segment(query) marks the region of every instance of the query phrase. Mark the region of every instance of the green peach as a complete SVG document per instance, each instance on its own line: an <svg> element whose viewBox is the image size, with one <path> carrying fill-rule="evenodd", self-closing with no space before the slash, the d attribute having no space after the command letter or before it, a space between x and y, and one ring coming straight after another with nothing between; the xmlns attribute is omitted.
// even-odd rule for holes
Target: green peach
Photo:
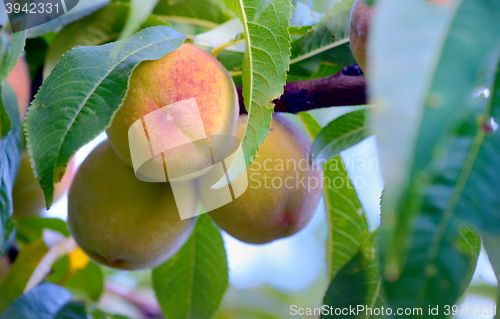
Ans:
<svg viewBox="0 0 500 319"><path fill-rule="evenodd" d="M152 268L166 261L182 247L189 237L195 224L195 218L182 220L180 218L170 184L166 183L147 183L139 181L131 168L119 159L111 147L109 141L105 141L96 148L83 163L76 175L69 194L68 215L68 226L72 235L84 252L97 262L110 267L127 270ZM194 216L199 204L193 199L190 206L192 216Z"/></svg>
<svg viewBox="0 0 500 319"><path fill-rule="evenodd" d="M29 155L27 151L24 151L22 155L18 174L13 189L13 202L14 212L13 217L17 219L25 217L30 217L39 215L42 210L46 207L45 199L42 188L34 176ZM74 161L72 160L68 166L66 172L61 181L54 185L54 202L58 200L67 190L71 184L75 173Z"/></svg>
<svg viewBox="0 0 500 319"><path fill-rule="evenodd" d="M309 154L311 147L310 139L292 121L282 114L276 113L273 117L269 134L257 153L256 157L248 169L248 187L245 193L232 202L209 213L214 222L222 229L232 236L244 242L255 244L262 244L293 235L303 229L308 223L316 210L321 197L322 185L322 173L321 168L312 166L309 161ZM237 138L242 138L246 127L247 115L241 115L237 126Z"/></svg>

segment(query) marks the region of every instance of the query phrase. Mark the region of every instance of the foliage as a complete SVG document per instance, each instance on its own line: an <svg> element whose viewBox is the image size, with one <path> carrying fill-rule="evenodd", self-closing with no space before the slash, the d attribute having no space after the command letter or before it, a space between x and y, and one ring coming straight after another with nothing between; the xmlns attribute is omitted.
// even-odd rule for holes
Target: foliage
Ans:
<svg viewBox="0 0 500 319"><path fill-rule="evenodd" d="M373 314L370 310L381 309L384 305L381 289L381 280L379 273L375 244L376 240L376 232L363 236L362 242L357 253L339 272L328 288L323 303L334 309L344 309L356 306L365 309L356 315L349 314L344 318L376 318L383 317ZM321 317L328 317L327 315Z"/></svg>
<svg viewBox="0 0 500 319"><path fill-rule="evenodd" d="M313 26L307 33L292 42L291 69L289 74L296 75L313 75L319 71L320 64L326 64L341 67L355 63L349 47L349 20L350 10L354 2L353 0L341 0L336 3L323 17L320 21Z"/></svg>
<svg viewBox="0 0 500 319"><path fill-rule="evenodd" d="M264 141L269 131L273 110L272 101L282 95L290 60L290 48L289 21L291 14L291 7L289 1L283 0L274 0L265 8L259 8L259 0L225 0L226 4L236 15L242 23L246 40L246 50L242 66L243 88L243 97L248 114L247 127L242 142L242 150L245 160L245 165L232 165L227 172L230 181L236 180L250 165L259 147ZM213 188L221 188L229 183L224 177Z"/></svg>
<svg viewBox="0 0 500 319"><path fill-rule="evenodd" d="M376 104L371 118L372 126L379 139L381 159L386 186L382 208L381 253L388 295L389 305L421 307L451 305L462 295L474 269L479 247L478 240L467 239L471 244L466 251L456 248L456 243L463 235L464 225L473 225L479 230L489 233L498 231L496 203L497 196L490 196L488 189L493 190L489 177L495 171L489 171L498 146L491 146L498 137L491 127L491 118L496 115L495 78L498 70L500 37L493 30L499 26L498 16L500 8L491 1L470 1L464 0L443 7L416 1L387 1L382 3L374 28L372 47L372 98ZM487 99L473 96L479 87L494 93ZM417 27L411 23L403 23L411 18L414 24L425 21L425 27ZM405 27L405 31L391 29L396 25ZM402 74L413 74L410 81ZM392 43L390 49L382 43ZM397 82L399 90L392 89Z"/></svg>
<svg viewBox="0 0 500 319"><path fill-rule="evenodd" d="M307 111L298 115L312 140L311 161L324 170L324 201L328 224L325 263L328 268L328 288L320 302L333 308L364 307L395 309L399 307L422 308L449 305L459 302L472 278L483 241L497 275L500 268L498 241L500 230L498 183L500 154L498 124L500 120L500 4L493 0L452 0L448 1L380 0L374 3L378 10L370 32L368 80L369 105L340 111L346 114L327 121ZM112 0L82 0L73 10L59 18L29 30L15 33L3 26L0 36L0 257L14 243L21 251L0 285L0 318L121 318L94 307L106 290L104 270L76 248L64 221L39 217L12 221L12 191L23 147L22 133L15 93L6 80L24 50L34 79L43 65L43 82L34 99L24 124L27 144L35 174L45 194L47 206L52 204L54 185L61 178L73 154L108 127L129 89L129 78L139 62L160 59L189 41L215 55L242 88L242 96L249 118L242 144L245 164L228 167L229 179L223 178L212 187L221 188L245 172L268 134L274 108L273 101L282 95L287 82L320 79L336 74L344 67L355 63L349 47L349 16L354 0ZM231 312L217 313L228 287L228 259L220 231L206 215L202 215L186 245L171 259L148 273L163 314L170 319L224 317ZM385 182L380 229L371 229L341 153L375 133ZM241 307L245 317L288 317L280 294L263 294L281 306L271 311ZM350 318L383 318L365 313ZM47 233L58 239L54 243L47 239ZM432 318L445 318L447 314L440 312ZM265 303L249 294L252 302Z"/></svg>
<svg viewBox="0 0 500 319"><path fill-rule="evenodd" d="M5 252L6 246L13 231L14 227L11 217L13 208L12 201L12 193L13 187L20 161L22 142L21 124L19 118L20 117L15 92L9 84L5 82L9 74L14 67L22 52L26 38L26 32L22 31L10 36L2 28L0 36L0 45L2 56L0 67L0 107L1 129L0 152L0 256Z"/></svg>
<svg viewBox="0 0 500 319"><path fill-rule="evenodd" d="M28 113L25 127L27 136L27 146L31 157L34 161L34 171L45 194L47 207L51 206L53 195L53 185L60 180L71 158L78 149L96 137L108 126L125 97L128 87L128 80L133 70L141 61L158 59L179 47L185 40L184 36L168 27L148 28L131 37L119 50L115 50L118 43L94 47L81 47L73 49L64 56L44 83L33 101ZM68 92L72 92L71 99L67 97ZM40 143L40 139L44 139L44 144ZM86 81L76 80L82 78Z"/></svg>
<svg viewBox="0 0 500 319"><path fill-rule="evenodd" d="M12 303L0 316L1 319L8 319L12 318L27 319L36 317L42 319L53 319L54 317L62 306L71 300L71 294L66 289L56 285L50 284L44 284L35 288Z"/></svg>
<svg viewBox="0 0 500 319"><path fill-rule="evenodd" d="M207 215L202 215L198 220L193 233L183 248L167 262L153 270L152 277L153 285L159 302L165 314L171 319L192 318L211 318L218 308L228 284L228 270L224 245L220 232L213 224ZM172 295L171 291L175 291L175 295Z"/></svg>

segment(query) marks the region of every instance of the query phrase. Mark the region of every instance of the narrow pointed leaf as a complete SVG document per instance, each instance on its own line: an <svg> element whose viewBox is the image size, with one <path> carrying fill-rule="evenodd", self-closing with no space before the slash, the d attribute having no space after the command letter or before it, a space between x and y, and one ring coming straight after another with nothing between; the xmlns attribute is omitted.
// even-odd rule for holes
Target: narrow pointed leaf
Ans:
<svg viewBox="0 0 500 319"><path fill-rule="evenodd" d="M176 21L176 17L181 17L191 19L203 20L219 24L223 23L233 18L234 14L228 9L223 0L160 0L154 11L155 14L165 16L173 17L172 21ZM190 20L181 20L178 21L184 21L188 22Z"/></svg>
<svg viewBox="0 0 500 319"><path fill-rule="evenodd" d="M181 46L185 39L183 35L168 27L161 26L146 29L132 36L120 50L113 51L121 43L115 43L94 47L79 47L71 50L63 57L43 84L35 98L28 113L25 126L28 148L34 167L35 175L39 180L45 195L47 206L52 202L54 185L62 176L70 159L78 149L100 134L110 123L114 115L120 107L128 89L129 78L135 67L142 61L159 59Z"/></svg>
<svg viewBox="0 0 500 319"><path fill-rule="evenodd" d="M452 305L456 303L458 298L464 293L472 278L481 246L480 237L474 232L458 224L449 225L441 240L436 245L435 236L439 232L438 225L439 215L435 216L429 215L421 215L416 222L416 228L413 233L409 253L400 277L397 281L384 280L383 287L386 294L387 305L395 309L400 307L405 308L419 308L438 307L442 310L445 305ZM441 310L435 318L448 318ZM387 247L379 251L386 254ZM414 316L410 318L418 318L422 316Z"/></svg>
<svg viewBox="0 0 500 319"><path fill-rule="evenodd" d="M2 84L7 78L20 58L25 46L27 34L27 31L22 31L14 33L10 35L3 29L1 33L0 46L0 52L1 56L0 63L0 84Z"/></svg>
<svg viewBox="0 0 500 319"><path fill-rule="evenodd" d="M311 153L311 158L317 163L325 162L338 155L343 151L361 142L369 136L368 128L366 124L365 110L359 110L344 115L332 121L318 134L313 143Z"/></svg>
<svg viewBox="0 0 500 319"><path fill-rule="evenodd" d="M368 232L368 226L365 214L357 194L346 170L342 159L339 155L324 164L324 197L326 209L328 215L330 230L330 234L327 246L327 257L330 267L330 277L334 278L338 271L355 256L359 249L364 235Z"/></svg>
<svg viewBox="0 0 500 319"><path fill-rule="evenodd" d="M498 214L494 209L485 207L499 202L488 188L497 183L491 176L498 168L488 171L488 167L494 166L498 157L498 134L491 131L491 117L497 107L483 97L475 98L474 94L480 87L492 89L499 59L500 36L495 30L500 27L500 7L491 1L451 1L442 5L411 0L397 1L387 0L381 2L374 26L372 48L371 90L375 109L372 115L372 124L378 136L382 166L386 184L382 214L381 245L388 302L392 307L407 306L416 307L441 306L455 303L469 283L477 258L474 254L463 250L464 246L455 244L463 235L464 224L474 223L478 228L499 229L494 221ZM388 43L392 44L390 50L382 48ZM400 30L390 30L396 23Z"/></svg>
<svg viewBox="0 0 500 319"><path fill-rule="evenodd" d="M153 11L159 0L130 0L130 10L125 24L119 39L123 40L128 38L137 31L141 24L145 22L148 17Z"/></svg>
<svg viewBox="0 0 500 319"><path fill-rule="evenodd" d="M228 170L229 180L233 181L249 167L259 147L265 140L269 131L272 118L273 108L272 101L282 95L286 81L286 73L289 69L290 55L290 48L289 21L291 14L291 2L286 0L273 0L266 8L259 12L260 0L225 0L226 4L242 22L246 41L246 50L243 65L243 94L245 105L249 115L247 126L242 143L242 149L245 161L244 165L232 165ZM228 184L227 178L223 178L212 188L221 188Z"/></svg>
<svg viewBox="0 0 500 319"><path fill-rule="evenodd" d="M199 217L192 235L183 248L167 262L153 270L152 276L153 286L157 297L165 316L171 319L181 319L192 318L207 319L211 318L218 308L228 284L228 268L226 254L222 237L219 231L206 214Z"/></svg>
<svg viewBox="0 0 500 319"><path fill-rule="evenodd" d="M473 160L475 151L469 138L462 137L480 130L480 126L471 123L485 111L485 100L471 98L479 86L489 87L488 81L479 79L482 75L485 63L496 51L500 36L495 30L500 27L500 8L489 1L455 1L443 6L412 0L397 1L387 0L381 2L373 30L373 55L371 89L376 110L372 113L372 123L379 142L382 168L387 185L385 191L387 198L383 211L388 221L383 241L393 246L387 251L385 271L397 278L402 259L406 254L412 221L419 213L430 213L443 214L443 223L448 222L458 209L457 201L462 195L463 183L467 181L468 159ZM425 21L425 27L414 27L418 21ZM491 73L497 67L487 66ZM399 25L399 30L392 30L393 25ZM449 175L448 170L460 174ZM422 207L426 202L429 207ZM391 42L391 48L386 47Z"/></svg>
<svg viewBox="0 0 500 319"><path fill-rule="evenodd" d="M314 140L320 132L321 132L322 128L316 120L316 119L306 112L300 112L298 115L306 127L311 138Z"/></svg>
<svg viewBox="0 0 500 319"><path fill-rule="evenodd" d="M368 224L361 203L345 168L343 160L340 156L336 156L323 165L324 173L324 198L329 224L329 234L327 244L327 260L329 268L330 279L333 279L342 268L358 253L363 239L368 233ZM321 127L315 119L310 115L304 112L299 115L312 137L319 136Z"/></svg>
<svg viewBox="0 0 500 319"><path fill-rule="evenodd" d="M125 25L126 18L130 11L130 5L126 3L111 3L88 16L87 16L66 26L59 31L53 41L48 50L43 71L44 78L48 77L55 66L65 53L77 46L90 46L101 45L118 39ZM167 24L154 15L150 15L140 27L143 28Z"/></svg>
<svg viewBox="0 0 500 319"><path fill-rule="evenodd" d="M54 317L61 308L72 299L70 292L65 288L52 284L45 283L37 287L19 298L13 303L0 315L0 319L10 319L14 318L19 319L29 319L33 318L42 319L53 319Z"/></svg>
<svg viewBox="0 0 500 319"><path fill-rule="evenodd" d="M339 272L329 286L323 301L323 305L327 305L332 309L356 309L356 311L348 311L342 314L342 318L358 318L362 319L381 318L385 317L379 313L384 304L381 281L381 277L379 272L378 261L375 252L376 232L364 236L362 243L358 252ZM329 315L323 314L320 318L335 317L335 313Z"/></svg>
<svg viewBox="0 0 500 319"><path fill-rule="evenodd" d="M304 35L292 42L292 50L290 74L295 75L311 75L317 73L321 63L331 64L341 68L356 62L351 52L349 44L349 21L350 13L354 0L341 0L334 5L313 28Z"/></svg>

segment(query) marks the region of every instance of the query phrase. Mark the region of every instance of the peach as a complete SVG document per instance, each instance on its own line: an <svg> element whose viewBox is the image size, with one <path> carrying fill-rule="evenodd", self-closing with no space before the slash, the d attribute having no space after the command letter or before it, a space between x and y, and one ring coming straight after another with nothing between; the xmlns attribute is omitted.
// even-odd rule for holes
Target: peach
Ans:
<svg viewBox="0 0 500 319"><path fill-rule="evenodd" d="M166 183L146 183L138 180L135 175L133 169L120 160L112 149L109 141L105 141L92 152L79 169L69 193L68 214L68 226L73 237L85 253L94 260L106 266L127 270L131 270L155 267L170 258L182 247L189 237L196 222L196 218L181 220L170 184ZM199 206L194 198L189 201L191 217L195 215Z"/></svg>
<svg viewBox="0 0 500 319"><path fill-rule="evenodd" d="M13 196L14 218L19 219L17 218L36 216L46 207L45 197L39 183L34 176L28 152L24 151L21 157L21 161L17 178L16 179L13 190ZM68 166L65 174L59 183L56 183L54 187L54 202L58 200L64 194L71 184L75 170L74 161L72 160Z"/></svg>
<svg viewBox="0 0 500 319"><path fill-rule="evenodd" d="M273 117L269 134L257 153L256 158L248 168L248 188L244 194L229 204L208 213L213 221L223 230L232 236L244 242L255 244L262 244L290 236L300 231L307 225L317 208L322 192L322 168L310 165L309 156L311 145L309 138L289 119L284 114L276 113ZM240 115L237 130L237 137L241 139L244 133L248 115Z"/></svg>
<svg viewBox="0 0 500 319"><path fill-rule="evenodd" d="M361 69L366 72L367 60L367 45L371 21L375 10L372 6L365 5L365 0L356 0L352 8L350 18L350 46L353 55Z"/></svg>
<svg viewBox="0 0 500 319"><path fill-rule="evenodd" d="M107 130L108 137L116 153L125 162L132 167L132 158L130 153L128 132L132 125L154 111L163 109L165 121L160 122L156 132L148 131L149 138L153 134L160 136L170 144L178 146L190 143L212 135L230 135L234 136L239 112L238 97L232 78L222 64L208 53L190 44L184 44L177 50L158 60L142 62L134 71L130 79L129 90L122 106L114 118L111 125ZM168 153L164 156L166 167L180 171L195 171L206 167L207 152L190 148ZM194 113L191 109L183 111L177 107L172 107L173 103L189 101L194 98L198 107ZM163 164L160 160L159 165L162 170ZM221 145L210 145L215 148Z"/></svg>

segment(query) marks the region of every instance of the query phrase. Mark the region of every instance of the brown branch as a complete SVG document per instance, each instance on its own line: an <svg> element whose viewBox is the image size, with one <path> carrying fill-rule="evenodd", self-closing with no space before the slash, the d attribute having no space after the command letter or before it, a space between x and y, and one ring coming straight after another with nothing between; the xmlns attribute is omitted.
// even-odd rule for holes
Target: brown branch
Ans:
<svg viewBox="0 0 500 319"><path fill-rule="evenodd" d="M341 72L332 76L320 79L292 82L287 83L284 89L284 94L278 99L274 101L276 112L298 113L302 111L335 106L343 106L362 105L367 103L366 92L366 78L363 76L353 76L345 75ZM246 113L243 100L241 87L237 87L239 97L240 109L240 113Z"/></svg>

